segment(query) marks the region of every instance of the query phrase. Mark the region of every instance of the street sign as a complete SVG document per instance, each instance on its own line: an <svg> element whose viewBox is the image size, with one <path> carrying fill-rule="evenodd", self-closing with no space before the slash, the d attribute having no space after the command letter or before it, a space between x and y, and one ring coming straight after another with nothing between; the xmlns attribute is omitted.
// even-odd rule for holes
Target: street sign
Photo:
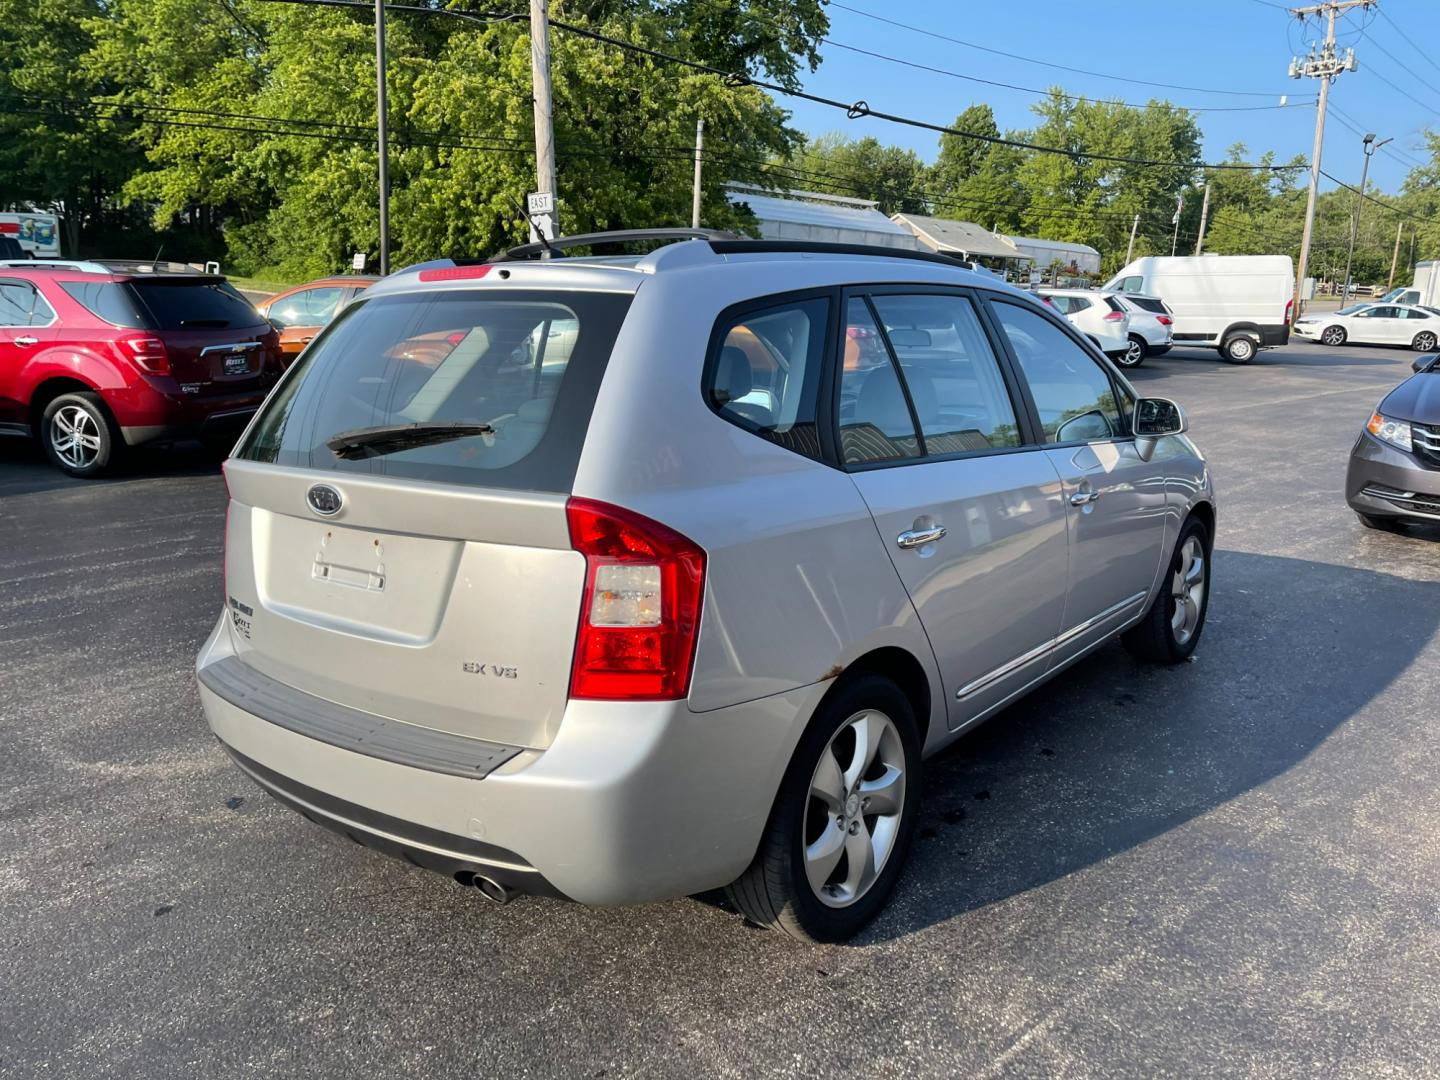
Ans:
<svg viewBox="0 0 1440 1080"><path fill-rule="evenodd" d="M352 263L352 270L359 273L365 269L366 261L366 254L363 252L357 252L353 254Z"/></svg>
<svg viewBox="0 0 1440 1080"><path fill-rule="evenodd" d="M553 215L555 206L554 194L550 192L532 192L527 195L527 209L530 216Z"/></svg>
<svg viewBox="0 0 1440 1080"><path fill-rule="evenodd" d="M529 237L531 243L536 243L540 239L536 229L543 230L544 239L555 240L556 233L553 215L549 213L537 214L532 212L530 219Z"/></svg>

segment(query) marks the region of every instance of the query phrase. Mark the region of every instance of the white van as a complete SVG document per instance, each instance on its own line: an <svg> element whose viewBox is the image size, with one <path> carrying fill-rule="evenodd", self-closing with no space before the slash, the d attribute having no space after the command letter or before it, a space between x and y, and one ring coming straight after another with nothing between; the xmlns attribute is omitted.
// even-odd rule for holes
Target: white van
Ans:
<svg viewBox="0 0 1440 1080"><path fill-rule="evenodd" d="M1161 297L1173 311L1175 346L1202 345L1216 347L1224 358L1236 363L1249 363L1260 349L1287 344L1295 278L1292 260L1287 256L1231 256L1205 255L1180 257L1142 257L1131 262L1103 287L1107 290Z"/></svg>
<svg viewBox="0 0 1440 1080"><path fill-rule="evenodd" d="M16 213L0 213L0 236L8 236L16 240L23 251L31 258L61 258L59 220L54 214L20 212Z"/></svg>
<svg viewBox="0 0 1440 1080"><path fill-rule="evenodd" d="M1394 288L1381 297L1379 302L1423 306L1435 306L1440 298L1440 273L1435 272L1438 264L1434 261L1424 261L1416 263L1413 284Z"/></svg>

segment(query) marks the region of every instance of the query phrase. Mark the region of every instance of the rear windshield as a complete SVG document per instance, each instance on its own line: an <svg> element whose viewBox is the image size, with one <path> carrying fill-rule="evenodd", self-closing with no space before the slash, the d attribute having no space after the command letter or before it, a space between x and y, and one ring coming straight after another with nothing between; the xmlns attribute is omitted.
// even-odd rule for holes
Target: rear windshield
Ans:
<svg viewBox="0 0 1440 1080"><path fill-rule="evenodd" d="M344 311L304 354L267 402L237 457L320 470L394 476L524 490L568 492L572 484L596 392L629 303L629 295L518 290L467 290L361 298ZM492 431L362 459L339 458L325 443L339 433L381 426L448 423L487 424Z"/></svg>
<svg viewBox="0 0 1440 1080"><path fill-rule="evenodd" d="M181 278L150 281L107 282L65 282L60 285L70 296L99 318L119 327L156 330L213 329L255 326L263 321L253 306L228 283L202 279L188 280Z"/></svg>
<svg viewBox="0 0 1440 1080"><path fill-rule="evenodd" d="M1158 314L1167 314L1167 308L1162 300L1155 298L1136 296L1127 296L1128 301L1143 310Z"/></svg>

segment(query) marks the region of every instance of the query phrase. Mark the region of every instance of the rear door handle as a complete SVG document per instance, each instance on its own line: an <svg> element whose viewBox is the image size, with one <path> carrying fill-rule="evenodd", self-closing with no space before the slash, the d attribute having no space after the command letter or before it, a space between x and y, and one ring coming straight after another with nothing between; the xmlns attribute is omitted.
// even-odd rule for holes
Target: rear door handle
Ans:
<svg viewBox="0 0 1440 1080"><path fill-rule="evenodd" d="M934 526L926 529L908 530L900 534L897 538L897 545L903 549L918 547L938 540L946 536L946 529L942 526Z"/></svg>
<svg viewBox="0 0 1440 1080"><path fill-rule="evenodd" d="M1100 497L1100 493L1095 491L1080 491L1071 495L1069 501L1072 506L1084 506L1096 502Z"/></svg>
<svg viewBox="0 0 1440 1080"><path fill-rule="evenodd" d="M14 344L27 346L31 345L38 344L39 339L32 336L21 336L13 339Z"/></svg>

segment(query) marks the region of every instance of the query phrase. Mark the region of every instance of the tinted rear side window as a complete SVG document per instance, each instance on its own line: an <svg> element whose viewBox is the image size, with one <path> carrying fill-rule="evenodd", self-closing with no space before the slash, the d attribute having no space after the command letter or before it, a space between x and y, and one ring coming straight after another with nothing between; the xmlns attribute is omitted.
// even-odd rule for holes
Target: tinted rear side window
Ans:
<svg viewBox="0 0 1440 1080"><path fill-rule="evenodd" d="M1127 296L1128 301L1143 310L1158 314L1165 314L1168 310L1162 300L1155 298L1132 296Z"/></svg>
<svg viewBox="0 0 1440 1080"><path fill-rule="evenodd" d="M362 298L347 308L313 344L268 401L237 457L328 471L394 476L522 490L568 492L572 484L597 390L630 301L627 295L521 290L468 290ZM340 459L325 443L337 433L389 425L467 423L490 425L493 431L365 459Z"/></svg>
<svg viewBox="0 0 1440 1080"><path fill-rule="evenodd" d="M179 280L130 281L126 285L150 317L152 329L167 330L245 327L253 326L263 321L253 307L227 283L201 280L189 281Z"/></svg>
<svg viewBox="0 0 1440 1080"><path fill-rule="evenodd" d="M61 288L92 314L107 322L120 327L140 329L152 328L146 315L137 304L135 296L125 283L78 281L61 283Z"/></svg>

